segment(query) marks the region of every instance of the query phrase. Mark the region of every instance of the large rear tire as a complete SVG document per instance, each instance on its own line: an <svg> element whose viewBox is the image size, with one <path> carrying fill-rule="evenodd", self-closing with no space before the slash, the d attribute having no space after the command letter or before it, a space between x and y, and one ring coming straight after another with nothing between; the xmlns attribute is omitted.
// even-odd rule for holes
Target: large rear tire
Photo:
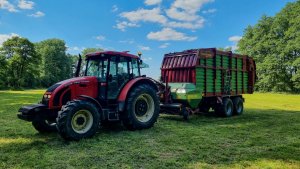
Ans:
<svg viewBox="0 0 300 169"><path fill-rule="evenodd" d="M37 131L39 131L39 133L46 133L55 132L57 131L56 126L55 120L54 122L46 119L46 118L41 115L36 115L36 116L32 122L32 124Z"/></svg>
<svg viewBox="0 0 300 169"><path fill-rule="evenodd" d="M127 98L126 111L127 112L123 112L122 119L124 126L130 130L137 130L144 129L152 127L157 120L157 119L159 115L160 108L159 104L160 104L158 96L156 95L156 91L150 86L146 84L142 84L132 89Z"/></svg>
<svg viewBox="0 0 300 169"><path fill-rule="evenodd" d="M222 103L223 104L220 104L216 107L215 112L218 116L223 117L231 117L233 114L233 108L234 110L233 104L230 98L223 98Z"/></svg>
<svg viewBox="0 0 300 169"><path fill-rule="evenodd" d="M67 140L79 140L85 138L89 138L95 135L99 127L100 120L100 116L97 109L95 105L87 101L79 100L72 100L74 101L69 101L66 105L62 107L61 111L58 112L58 116L56 120L57 122L56 127L57 125L58 132L61 136L63 138Z"/></svg>
<svg viewBox="0 0 300 169"><path fill-rule="evenodd" d="M242 114L244 109L243 100L242 101L241 97L235 97L233 100L233 107L234 105L233 114L236 115L240 115Z"/></svg>

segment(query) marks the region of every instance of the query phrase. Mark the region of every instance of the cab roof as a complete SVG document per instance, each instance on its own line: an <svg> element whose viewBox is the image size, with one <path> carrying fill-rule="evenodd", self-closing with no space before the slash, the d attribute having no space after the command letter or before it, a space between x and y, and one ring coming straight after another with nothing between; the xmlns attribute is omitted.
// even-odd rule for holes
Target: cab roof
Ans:
<svg viewBox="0 0 300 169"><path fill-rule="evenodd" d="M139 57L135 55L127 53L129 52L127 51L122 52L112 51L101 51L97 52L89 53L85 56L88 58L89 57L93 57L97 56L106 55L117 56L115 55L121 56L133 58L138 59Z"/></svg>

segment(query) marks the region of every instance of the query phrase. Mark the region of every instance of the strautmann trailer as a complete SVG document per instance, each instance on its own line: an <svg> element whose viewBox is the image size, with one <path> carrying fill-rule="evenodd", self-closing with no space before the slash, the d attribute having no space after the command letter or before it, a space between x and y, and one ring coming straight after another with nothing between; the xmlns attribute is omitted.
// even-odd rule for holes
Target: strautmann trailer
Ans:
<svg viewBox="0 0 300 169"><path fill-rule="evenodd" d="M229 117L233 115L239 115L243 113L244 107L243 105L244 101L242 94L252 94L254 90L254 85L256 78L256 67L255 62L250 56L236 54L229 52L220 51L214 48L208 48L204 49L195 49L172 53L165 54L161 67L161 80L167 87L169 91L169 96L165 95L163 103L161 106L161 112L171 114L182 114L186 119L190 113L204 112L208 112L212 108L216 114L223 117Z"/></svg>

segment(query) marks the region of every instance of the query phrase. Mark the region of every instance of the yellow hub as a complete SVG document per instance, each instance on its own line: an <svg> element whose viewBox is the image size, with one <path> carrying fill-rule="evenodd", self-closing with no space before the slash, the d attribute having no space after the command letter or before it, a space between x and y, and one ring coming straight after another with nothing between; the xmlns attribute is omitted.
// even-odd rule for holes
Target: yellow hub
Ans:
<svg viewBox="0 0 300 169"><path fill-rule="evenodd" d="M87 132L91 129L93 122L93 117L90 111L86 110L79 110L73 115L71 123L72 128L75 132L79 134L83 134Z"/></svg>

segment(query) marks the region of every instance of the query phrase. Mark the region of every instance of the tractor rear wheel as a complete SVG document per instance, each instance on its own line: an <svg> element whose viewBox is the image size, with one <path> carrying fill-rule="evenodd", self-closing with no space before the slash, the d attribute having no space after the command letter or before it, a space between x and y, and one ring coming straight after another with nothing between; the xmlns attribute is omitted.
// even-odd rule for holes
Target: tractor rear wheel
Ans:
<svg viewBox="0 0 300 169"><path fill-rule="evenodd" d="M156 91L150 86L146 84L142 84L132 89L132 90L129 94L127 100L126 113L125 111L122 117L122 119L124 126L130 130L137 130L144 129L152 127L157 120L157 119L159 115L160 108L160 104L158 96L156 95Z"/></svg>
<svg viewBox="0 0 300 169"><path fill-rule="evenodd" d="M41 115L37 115L33 121L32 120L32 125L33 125L35 129L41 133L45 133L56 132L57 130L55 124L56 126L55 120L54 122L46 119L46 118Z"/></svg>
<svg viewBox="0 0 300 169"><path fill-rule="evenodd" d="M216 107L215 112L218 116L225 117L229 117L233 115L233 111L234 107L232 102L230 98L223 98L222 103L223 104L220 104Z"/></svg>
<svg viewBox="0 0 300 169"><path fill-rule="evenodd" d="M241 115L243 112L244 107L243 104L243 100L239 97L235 97L233 100L233 107L234 105L233 114L236 115Z"/></svg>
<svg viewBox="0 0 300 169"><path fill-rule="evenodd" d="M89 138L93 136L94 136L98 129L100 121L100 116L97 109L95 105L87 101L79 100L72 100L74 101L69 101L66 105L62 107L61 111L58 112L58 116L56 120L57 121L57 125L58 132L61 136L63 138L67 140L79 140L85 138Z"/></svg>

